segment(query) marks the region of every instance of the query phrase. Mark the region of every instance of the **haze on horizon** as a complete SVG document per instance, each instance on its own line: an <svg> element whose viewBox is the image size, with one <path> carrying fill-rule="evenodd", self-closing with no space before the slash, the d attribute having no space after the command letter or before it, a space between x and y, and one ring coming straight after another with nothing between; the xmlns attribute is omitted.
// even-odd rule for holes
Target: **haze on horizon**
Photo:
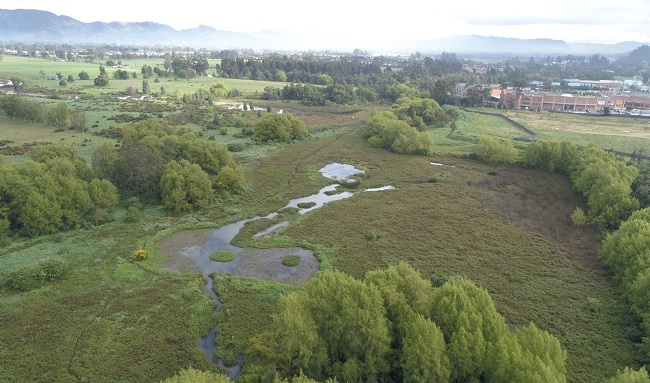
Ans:
<svg viewBox="0 0 650 383"><path fill-rule="evenodd" d="M375 46L388 42L428 40L457 35L476 35L527 39L540 38L563 40L568 43L615 43L627 41L650 42L650 3L646 0L629 0L622 6L610 0L593 0L589 2L568 2L560 0L546 0L543 7L522 7L520 2L506 0L496 4L477 0L468 0L459 5L453 1L442 5L433 2L413 1L394 3L389 6L360 4L350 1L332 0L326 5L314 5L295 0L277 0L271 3L260 0L251 0L224 6L222 2L200 3L197 7L171 6L122 0L114 0L99 7L89 6L87 2L78 0L4 0L2 9L36 9L71 17L83 22L142 22L149 21L168 25L177 30L190 29L204 24L219 30L249 33L264 31L299 33L304 40L310 39L317 48L341 44L360 47Z"/></svg>

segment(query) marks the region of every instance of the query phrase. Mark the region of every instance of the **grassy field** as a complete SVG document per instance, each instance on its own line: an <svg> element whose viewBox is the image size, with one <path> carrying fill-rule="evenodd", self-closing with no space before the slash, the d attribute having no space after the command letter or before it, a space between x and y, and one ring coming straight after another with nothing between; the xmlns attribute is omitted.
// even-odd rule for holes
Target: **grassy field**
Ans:
<svg viewBox="0 0 650 383"><path fill-rule="evenodd" d="M303 143L260 145L234 136L240 129L231 128L225 136L213 131L203 133L225 144L240 141L250 144L234 155L246 170L247 190L240 196L219 196L209 208L180 217L153 207L141 223L122 223L123 210L116 213L115 223L33 239L17 239L0 250L0 283L20 268L53 256L67 263L69 271L62 279L28 292L0 289L0 381L66 382L71 381L158 381L187 366L216 370L197 348L197 341L218 323L216 354L232 363L245 348L249 337L268 330L279 296L295 288L275 283L218 275L214 286L224 305L213 314L214 301L202 291L205 281L196 273L182 273L165 268L161 241L170 234L187 229L204 229L272 212L285 206L290 199L310 195L332 182L320 175L319 168L333 162L353 164L368 174L361 187L395 186L393 190L360 193L295 219L291 225L252 243L260 247L300 245L312 249L326 267L334 267L355 276L405 260L425 275L466 275L490 292L500 312L513 328L531 322L557 336L568 353L568 382L602 382L627 365L635 366L634 346L624 335L632 329L620 321L618 299L596 254L601 239L600 232L571 226L568 214L585 202L572 191L569 181L558 175L510 166L485 165L468 159L477 137L485 134L505 140L522 134L499 118L472 114L462 140L453 139L452 128L433 128L437 152L431 156L404 156L368 146L360 135L372 106L311 108L292 103L275 102L268 105L292 112L305 121L314 135ZM181 110L154 111L145 105L102 99L77 101L76 108L86 110L93 125L89 133L53 132L52 128L0 118L0 138L22 143L38 141L85 143L86 157L101 139L91 134L110 125L126 126L108 118L120 113L175 114ZM509 115L540 134L558 116L527 113ZM153 255L138 264L129 259L138 248L146 248ZM563 130L573 140L590 139L576 127ZM177 82L192 89L208 79ZM554 126L579 124L581 120L567 120ZM527 116L543 117L535 127ZM241 116L255 122L256 113ZM633 131L643 132L643 121Z"/></svg>
<svg viewBox="0 0 650 383"><path fill-rule="evenodd" d="M72 93L79 92L86 94L97 95L115 93L124 93L127 88L142 89L142 78L141 69L143 65L163 67L164 59L138 59L122 60L123 69L131 73L136 71L137 77L124 80L117 80L113 78L113 74L118 68L106 67L106 60L98 60L94 62L74 61L58 61L35 58L5 55L0 63L0 77L5 78L17 77L24 81L28 87L38 87ZM164 87L167 94L175 95L176 94L193 93L202 87L206 89L219 82L224 82L228 88L240 90L244 97L252 97L257 93L262 93L267 86L281 88L285 83L266 81L259 81L200 76L192 79L159 78L159 82L155 82L155 74L153 78L148 79L152 92L160 91L160 87ZM104 66L110 79L108 86L104 87L96 87L92 81L99 75L100 64ZM76 80L65 87L59 86L59 80L55 80L56 73L61 73L66 80L69 74ZM212 69L208 69L207 73L215 73L214 66L221 60L209 60L209 64ZM79 80L78 74L82 71L88 72L90 80Z"/></svg>
<svg viewBox="0 0 650 383"><path fill-rule="evenodd" d="M630 153L641 150L650 151L650 119L638 117L608 116L593 116L582 114L539 112L507 110L504 114L535 132L540 139L555 140L568 140L580 145L594 143L601 147Z"/></svg>

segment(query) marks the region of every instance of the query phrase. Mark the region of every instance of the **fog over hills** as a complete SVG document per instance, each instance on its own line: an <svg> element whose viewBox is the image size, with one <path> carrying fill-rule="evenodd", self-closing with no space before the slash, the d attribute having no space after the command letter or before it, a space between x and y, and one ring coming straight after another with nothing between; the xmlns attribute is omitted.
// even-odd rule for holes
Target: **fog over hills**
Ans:
<svg viewBox="0 0 650 383"><path fill-rule="evenodd" d="M569 44L561 40L543 39L523 39L479 36L475 35L446 37L434 40L419 40L366 45L361 41L326 41L321 37L314 37L307 34L297 34L267 31L251 33L230 32L203 25L191 29L177 30L167 25L151 22L97 22L85 23L66 16L59 16L47 11L33 10L0 10L0 43L65 43L73 45L94 44L92 45L111 44L133 46L158 46L163 47L176 46L213 49L297 50L351 50L357 48L377 53L430 53L451 52L459 54L479 53L484 54L538 55L562 55L566 54L585 55L599 54L608 55L618 55L625 54L642 45L640 42L627 42L615 44Z"/></svg>

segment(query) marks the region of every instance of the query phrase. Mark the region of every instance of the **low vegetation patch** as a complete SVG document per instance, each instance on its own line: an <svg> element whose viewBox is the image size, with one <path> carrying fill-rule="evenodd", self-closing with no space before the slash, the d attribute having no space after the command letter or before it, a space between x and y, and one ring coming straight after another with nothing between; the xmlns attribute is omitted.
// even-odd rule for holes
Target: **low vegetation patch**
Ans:
<svg viewBox="0 0 650 383"><path fill-rule="evenodd" d="M216 262L230 262L234 260L235 258L235 254L231 251L216 251L210 255L210 259Z"/></svg>
<svg viewBox="0 0 650 383"><path fill-rule="evenodd" d="M282 262L282 264L288 267L291 267L296 266L300 263L301 259L300 255L291 254L283 257Z"/></svg>
<svg viewBox="0 0 650 383"><path fill-rule="evenodd" d="M316 206L316 203L314 202L302 202L297 204L298 208L305 209L307 209Z"/></svg>

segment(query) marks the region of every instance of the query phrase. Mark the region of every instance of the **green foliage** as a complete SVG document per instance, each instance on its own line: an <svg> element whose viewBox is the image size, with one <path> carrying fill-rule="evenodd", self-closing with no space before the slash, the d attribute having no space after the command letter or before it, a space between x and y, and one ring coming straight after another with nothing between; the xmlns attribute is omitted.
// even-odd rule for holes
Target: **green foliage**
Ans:
<svg viewBox="0 0 650 383"><path fill-rule="evenodd" d="M174 376L161 381L160 383L230 383L230 379L225 374L208 371L204 371L198 370L191 367L180 371Z"/></svg>
<svg viewBox="0 0 650 383"><path fill-rule="evenodd" d="M235 258L235 254L231 251L216 251L211 254L210 257L211 260L217 262L230 262L234 260Z"/></svg>
<svg viewBox="0 0 650 383"><path fill-rule="evenodd" d="M570 217L572 222L574 226L586 226L589 222L587 217L584 212L580 207L576 207L576 208Z"/></svg>
<svg viewBox="0 0 650 383"><path fill-rule="evenodd" d="M127 211L123 220L128 223L134 223L139 222L144 218L143 206L138 198L139 197L130 197L127 201L126 208L127 206Z"/></svg>
<svg viewBox="0 0 650 383"><path fill-rule="evenodd" d="M58 258L47 258L38 262L19 269L9 276L6 285L11 288L22 291L28 291L42 286L47 283L61 278L66 272L68 268L66 262Z"/></svg>
<svg viewBox="0 0 650 383"><path fill-rule="evenodd" d="M236 163L227 149L213 141L203 140L194 133L180 134L176 128L160 120L149 119L123 129L123 145L118 149L105 145L97 149L93 154L93 166L99 174L114 182L117 187L128 196L138 196L148 198L164 197L169 208L178 211L185 211L205 206L212 197L206 187L206 180L214 181L225 189L237 193L244 190L244 171ZM179 166L190 171L185 176L176 171ZM191 187L191 190L183 191L183 187ZM173 160L176 164L168 168ZM163 175L166 171L166 176L163 183ZM188 203L180 203L183 199Z"/></svg>
<svg viewBox="0 0 650 383"><path fill-rule="evenodd" d="M327 271L314 278L306 285L304 293L293 293L281 300L280 314L276 317L277 353L267 353L283 373L290 376L302 370L307 376L317 379L332 377L344 381L388 382L393 381L417 382L477 381L484 379L497 382L508 381L565 382L566 356L557 339L533 326L510 332L487 292L465 279L450 280L439 288L435 288L416 271L403 262L384 270L368 272L364 283L337 271Z"/></svg>
<svg viewBox="0 0 650 383"><path fill-rule="evenodd" d="M256 124L254 128L252 137L255 141L262 142L272 141L277 142L287 142L295 140L301 140L307 137L309 133L305 127L304 122L295 116L288 114L270 114L265 117L264 120Z"/></svg>
<svg viewBox="0 0 650 383"><path fill-rule="evenodd" d="M392 106L392 110L399 119L405 121L411 126L418 128L422 131L426 129L426 125L443 126L449 122L450 118L435 100L428 98L419 98L399 97Z"/></svg>
<svg viewBox="0 0 650 383"><path fill-rule="evenodd" d="M475 148L475 155L479 160L487 162L513 164L517 158L517 153L511 141L499 142L495 139L489 136L481 136Z"/></svg>
<svg viewBox="0 0 650 383"><path fill-rule="evenodd" d="M374 111L366 124L364 135L368 140L368 144L373 147L383 147L388 148L400 154L410 154L429 155L433 153L434 149L434 145L433 138L429 132L419 132L416 128L409 126L407 122L400 120L392 111Z"/></svg>
<svg viewBox="0 0 650 383"><path fill-rule="evenodd" d="M245 181L243 168L239 166L232 167L230 166L224 166L220 171L217 177L217 187L218 187L236 194L244 192L245 187Z"/></svg>
<svg viewBox="0 0 650 383"><path fill-rule="evenodd" d="M552 172L556 171L562 173L568 173L572 164L578 152L578 147L573 143L566 141L547 141L541 140L529 143L523 154L523 163L527 166L547 170Z"/></svg>
<svg viewBox="0 0 650 383"><path fill-rule="evenodd" d="M113 210L117 202L116 188L108 181L94 178L91 170L74 147L61 145L50 145L37 148L31 151L30 156L33 159L22 164L0 166L0 211L5 223L9 221L12 230L31 236L54 233L59 231L78 228L90 222L97 223L110 219L106 214Z"/></svg>
<svg viewBox="0 0 650 383"><path fill-rule="evenodd" d="M635 371L629 367L625 367L625 369L618 372L616 376L608 380L606 383L650 383L650 378L644 366L639 369Z"/></svg>
<svg viewBox="0 0 650 383"><path fill-rule="evenodd" d="M173 160L167 164L160 181L163 206L176 212L188 211L194 209L199 209L208 205L214 196L212 185L207 173L204 172L199 165L190 163L188 160L183 159L178 162Z"/></svg>
<svg viewBox="0 0 650 383"><path fill-rule="evenodd" d="M228 151L233 152L241 152L244 148L244 146L242 144L238 143L229 143L231 144L227 144L226 148L227 146Z"/></svg>
<svg viewBox="0 0 650 383"><path fill-rule="evenodd" d="M290 254L283 257L282 262L282 264L288 267L291 267L296 266L300 263L301 259L302 258L298 255L294 255Z"/></svg>

